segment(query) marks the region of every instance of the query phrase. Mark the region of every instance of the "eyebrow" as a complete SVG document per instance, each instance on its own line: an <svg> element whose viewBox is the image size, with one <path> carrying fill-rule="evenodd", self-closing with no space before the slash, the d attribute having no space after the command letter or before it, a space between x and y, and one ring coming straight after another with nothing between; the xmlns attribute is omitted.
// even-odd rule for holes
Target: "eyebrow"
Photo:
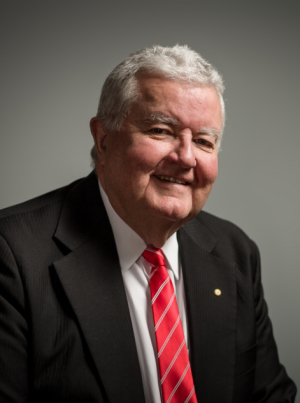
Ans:
<svg viewBox="0 0 300 403"><path fill-rule="evenodd" d="M148 122L157 122L162 123L175 125L179 125L179 121L175 118L168 116L161 112L154 112L144 117L143 121Z"/></svg>
<svg viewBox="0 0 300 403"><path fill-rule="evenodd" d="M171 124L175 126L180 124L180 122L175 118L168 116L161 112L152 112L151 114L144 116L146 117L142 120L145 122L156 122L168 124ZM202 127L202 128L198 130L198 134L206 134L212 137L214 137L215 145L219 140L222 134L217 130L212 128L206 127Z"/></svg>

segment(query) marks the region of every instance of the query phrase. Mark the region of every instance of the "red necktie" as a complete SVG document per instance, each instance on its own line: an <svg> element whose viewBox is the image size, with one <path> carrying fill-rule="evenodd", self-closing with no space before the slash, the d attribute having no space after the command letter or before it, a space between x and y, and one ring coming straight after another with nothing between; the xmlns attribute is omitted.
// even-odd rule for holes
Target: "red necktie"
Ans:
<svg viewBox="0 0 300 403"><path fill-rule="evenodd" d="M152 307L157 345L157 352L160 374L160 380L163 399L163 403L197 403L197 401L188 354L181 321L179 314L176 298L172 282L168 274L164 257L162 250L152 247L147 247L142 255L152 266L150 277L150 286Z"/></svg>

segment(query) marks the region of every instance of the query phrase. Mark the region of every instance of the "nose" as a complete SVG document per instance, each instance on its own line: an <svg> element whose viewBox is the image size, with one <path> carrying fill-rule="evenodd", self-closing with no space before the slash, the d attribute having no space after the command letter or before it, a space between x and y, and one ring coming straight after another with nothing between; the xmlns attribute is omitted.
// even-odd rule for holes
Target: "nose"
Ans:
<svg viewBox="0 0 300 403"><path fill-rule="evenodd" d="M188 136L183 138L175 140L174 143L174 148L170 154L168 160L173 163L179 164L182 168L188 169L195 168L196 166L196 158L194 152L195 151L193 146L192 139Z"/></svg>

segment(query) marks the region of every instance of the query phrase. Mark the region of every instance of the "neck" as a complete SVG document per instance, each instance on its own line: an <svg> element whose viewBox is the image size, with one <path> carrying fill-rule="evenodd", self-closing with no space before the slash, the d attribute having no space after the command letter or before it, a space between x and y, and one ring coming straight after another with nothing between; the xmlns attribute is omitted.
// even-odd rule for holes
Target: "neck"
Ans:
<svg viewBox="0 0 300 403"><path fill-rule="evenodd" d="M161 218L155 219L152 216L150 220L149 217L141 217L141 221L136 218L134 220L130 220L127 216L119 216L144 240L147 245L151 245L157 248L161 248L165 243L169 237L175 233L181 226L182 224L175 223L170 221L164 222Z"/></svg>

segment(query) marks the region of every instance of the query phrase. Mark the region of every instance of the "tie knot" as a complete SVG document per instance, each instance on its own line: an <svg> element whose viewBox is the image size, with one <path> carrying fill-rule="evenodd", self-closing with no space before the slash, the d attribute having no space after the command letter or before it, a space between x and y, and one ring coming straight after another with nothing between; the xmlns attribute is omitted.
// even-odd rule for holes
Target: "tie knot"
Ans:
<svg viewBox="0 0 300 403"><path fill-rule="evenodd" d="M150 246L146 248L142 255L150 264L156 267L161 266L166 266L165 260L164 258L163 251L160 249Z"/></svg>

